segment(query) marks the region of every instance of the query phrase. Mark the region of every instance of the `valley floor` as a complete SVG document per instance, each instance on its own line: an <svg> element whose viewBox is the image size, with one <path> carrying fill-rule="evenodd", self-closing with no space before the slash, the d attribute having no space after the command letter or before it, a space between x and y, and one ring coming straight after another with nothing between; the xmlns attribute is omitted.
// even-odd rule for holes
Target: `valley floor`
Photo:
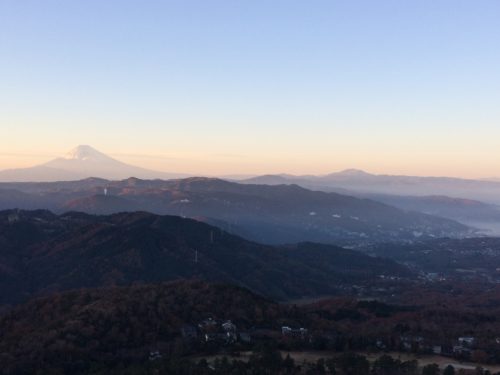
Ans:
<svg viewBox="0 0 500 375"><path fill-rule="evenodd" d="M467 370L473 370L481 366L484 370L488 370L492 373L500 372L500 365L483 364L461 361L454 358L436 355L417 355L409 353L391 352L381 352L377 353L361 352L356 352L365 356L371 362L373 362L383 355L388 355L395 359L403 361L409 361L416 360L420 368L430 364L438 364L442 370L451 364L456 370L462 369ZM334 358L343 353L328 351L280 351L284 359L288 354L294 360L296 364L307 363L314 364L320 359ZM217 359L221 359L224 357L235 360L247 361L254 352L249 351L239 353L239 355L223 355L221 354L209 356L194 356L190 359L197 361L201 359L206 359L209 363L213 363Z"/></svg>

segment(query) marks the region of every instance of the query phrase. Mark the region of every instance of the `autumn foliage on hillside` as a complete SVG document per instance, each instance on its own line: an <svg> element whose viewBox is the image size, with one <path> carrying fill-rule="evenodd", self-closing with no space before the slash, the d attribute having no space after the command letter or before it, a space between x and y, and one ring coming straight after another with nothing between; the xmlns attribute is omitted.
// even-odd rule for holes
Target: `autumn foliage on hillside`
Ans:
<svg viewBox="0 0 500 375"><path fill-rule="evenodd" d="M258 349L262 344L272 343L276 349L333 351L337 352L394 350L427 353L437 344L445 348L464 335L474 336L477 341L469 359L484 362L498 362L500 358L494 335L500 330L499 312L478 305L475 312L448 307L434 307L422 305L392 305L374 301L359 301L347 298L332 299L305 305L278 304L242 288L224 284L212 284L201 281L178 281L164 284L77 290L33 300L11 310L0 318L0 361L6 374L52 373L57 370L67 374L89 373L94 370L105 369L109 370L133 366L147 366L152 351L160 353L163 361L175 361L195 355ZM232 321L240 332L246 332L252 339L248 342L207 342L201 333L197 339L186 339L181 332L185 325L195 326L209 318L217 322ZM284 335L281 328L285 326L292 329L305 328L305 335Z"/></svg>

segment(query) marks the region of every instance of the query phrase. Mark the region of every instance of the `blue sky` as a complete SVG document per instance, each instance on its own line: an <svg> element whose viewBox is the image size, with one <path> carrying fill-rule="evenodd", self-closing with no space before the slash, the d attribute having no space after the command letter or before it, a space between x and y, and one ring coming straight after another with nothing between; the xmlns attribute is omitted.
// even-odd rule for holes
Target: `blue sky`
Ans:
<svg viewBox="0 0 500 375"><path fill-rule="evenodd" d="M205 174L236 173L322 173L352 167L383 173L483 176L500 175L498 165L500 145L500 1L188 1L0 0L0 168L23 166L41 162L83 142L126 161L158 169Z"/></svg>

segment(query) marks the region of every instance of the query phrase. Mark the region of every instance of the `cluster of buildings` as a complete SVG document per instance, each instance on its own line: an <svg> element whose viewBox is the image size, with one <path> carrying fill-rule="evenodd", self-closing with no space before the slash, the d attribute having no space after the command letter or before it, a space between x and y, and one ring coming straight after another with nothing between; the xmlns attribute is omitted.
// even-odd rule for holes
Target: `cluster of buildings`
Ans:
<svg viewBox="0 0 500 375"><path fill-rule="evenodd" d="M426 342L422 336L401 336L401 345L403 350L408 351L413 351L430 352L437 355L464 358L470 358L472 353L477 349L477 339L472 336L464 336L458 337L453 345L431 345ZM496 339L497 344L500 344L500 338Z"/></svg>
<svg viewBox="0 0 500 375"><path fill-rule="evenodd" d="M310 338L308 329L302 327L298 328L294 328L287 326L281 326L281 334L277 330L253 328L249 331L242 331L230 320L220 321L212 318L208 318L195 325L184 325L181 329L181 334L184 340L190 342L195 342L213 343L225 346L237 343L250 343L253 339L257 340L270 338L279 339L279 337L305 340Z"/></svg>
<svg viewBox="0 0 500 375"><path fill-rule="evenodd" d="M288 326L282 326L281 330L282 334L282 336L287 337L303 339L307 338L308 334L308 329L304 328L292 328Z"/></svg>
<svg viewBox="0 0 500 375"><path fill-rule="evenodd" d="M212 342L226 345L233 344L237 342L251 342L251 336L247 333L238 330L236 325L230 320L222 321L218 321L212 318L209 318L202 321L195 326L193 325L186 325L181 328L181 333L183 338L190 341L194 341L197 340L207 342Z"/></svg>
<svg viewBox="0 0 500 375"><path fill-rule="evenodd" d="M467 336L463 336L465 337L459 337L457 341L457 345L454 345L452 351L454 355L464 357L469 357L474 348L476 339L473 337Z"/></svg>
<svg viewBox="0 0 500 375"><path fill-rule="evenodd" d="M422 352L445 356L456 357L469 357L476 348L476 338L471 336L462 336L457 339L455 345L437 345L433 343L421 336L415 335L401 335L396 343L398 350L409 352ZM376 339L375 346L380 350L386 350L390 348L390 346L384 339ZM500 344L500 337L497 342Z"/></svg>

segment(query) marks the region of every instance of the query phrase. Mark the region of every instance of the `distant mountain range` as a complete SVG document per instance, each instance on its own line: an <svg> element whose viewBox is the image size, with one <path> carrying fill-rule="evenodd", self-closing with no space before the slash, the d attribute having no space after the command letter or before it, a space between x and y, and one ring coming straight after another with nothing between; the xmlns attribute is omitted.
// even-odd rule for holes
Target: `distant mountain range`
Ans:
<svg viewBox="0 0 500 375"><path fill-rule="evenodd" d="M240 174L222 176L223 179L236 181L241 183L275 185L282 184L294 184L314 190L333 191L350 195L355 194L383 194L409 196L445 196L484 201L490 203L500 204L500 180L495 178L478 180L446 177L425 177L394 175L380 175L368 173L357 169L349 169L325 175L300 175L284 174L264 175L249 178ZM133 177L141 179L167 179L191 177L187 174L159 172L127 164L110 157L87 145L80 145L67 153L65 157L60 157L40 165L29 168L13 169L0 171L0 182L41 182L74 181L89 178L100 178L110 180L121 180Z"/></svg>
<svg viewBox="0 0 500 375"><path fill-rule="evenodd" d="M398 195L424 196L431 195L440 195L486 201L500 204L500 181L477 180L445 177L426 177L371 174L361 170L349 169L343 171L321 176L314 176L310 175L298 176L282 174L278 175L265 175L243 180L239 182L257 184L288 184L292 183L317 190L359 193L372 193Z"/></svg>
<svg viewBox="0 0 500 375"><path fill-rule="evenodd" d="M245 240L212 226L193 220L170 216L160 216L142 212L117 214L109 216L96 216L79 213L69 213L59 216L46 211L11 211L0 211L0 305L24 301L30 297L68 289L156 282L195 277L210 280L225 281L244 286L269 297L284 299L308 296L342 293L342 288L352 284L363 285L373 285L381 274L400 277L411 277L411 271L391 260L367 256L361 253L334 246L308 243L276 247L263 245Z"/></svg>
<svg viewBox="0 0 500 375"><path fill-rule="evenodd" d="M278 244L307 241L340 244L350 244L364 242L408 240L441 237L460 237L470 235L471 229L452 220L400 209L368 199L362 199L335 193L313 191L294 185L262 185L240 184L217 179L201 178L192 178L176 180L143 180L132 178L119 181L111 181L100 179L88 179L80 181L49 183L0 183L0 209L20 208L25 209L49 209L56 212L78 211L94 214L110 214L119 212L146 211L154 213L184 216L207 222L249 239L263 243Z"/></svg>
<svg viewBox="0 0 500 375"><path fill-rule="evenodd" d="M110 157L102 153L87 145L80 145L69 152L65 157L57 158L41 165L28 168L4 170L0 172L0 182L36 182L59 181L67 181L78 180L91 177L114 179L123 179L131 177L154 179L152 178L173 178L186 177L188 174L179 174L159 172L146 169L126 164Z"/></svg>
<svg viewBox="0 0 500 375"><path fill-rule="evenodd" d="M283 174L277 175L265 175L237 181L241 183L276 185L283 184L295 184L309 189L328 192L336 192L357 197L373 199L400 208L448 218L479 228L487 233L496 235L500 234L500 181L488 180L476 180L442 177L428 177L375 175L359 170L352 169L323 176L296 176Z"/></svg>
<svg viewBox="0 0 500 375"><path fill-rule="evenodd" d="M186 175L163 173L129 165L114 159L88 146L78 146L65 156L31 168L7 170L0 172L0 208L50 209L58 212L77 210L92 213L112 213L126 211L145 210L160 214L176 214L203 219L255 240L272 243L291 242L305 240L329 242L358 238L379 239L385 235L388 240L424 236L454 235L463 231L456 227L440 224L434 219L420 217L415 223L415 214L402 215L401 226L394 220L383 223L390 216L387 205L407 211L413 211L449 219L480 229L486 234L495 235L500 234L500 181L472 180L453 178L377 175L353 169L321 176L308 175L296 176L288 174L270 175L248 178L241 176L225 177L240 184L227 189L219 179L198 179L196 191L185 191L186 183L143 180L180 178ZM305 204L298 210L292 207L297 203L290 198L300 190L284 186L294 184L307 189L350 196L327 202L324 195L317 194L313 200L325 201L322 207L332 212L322 212L303 195L297 201ZM258 185L283 185L272 191L272 203L264 187L244 190L243 184ZM365 199L379 201L386 205L374 206ZM25 185L13 183L1 184L6 181L34 183ZM340 200L350 203L340 211ZM288 212L279 208L277 201L284 207L288 204ZM365 202L353 201L352 197L362 198ZM366 209L353 208L358 204L365 205ZM114 180L126 180L126 183L110 182ZM373 210L380 210L375 219ZM57 182L54 186L43 182ZM223 194L230 198L224 202ZM184 197L175 200L176 195ZM407 220L413 215L413 222Z"/></svg>

